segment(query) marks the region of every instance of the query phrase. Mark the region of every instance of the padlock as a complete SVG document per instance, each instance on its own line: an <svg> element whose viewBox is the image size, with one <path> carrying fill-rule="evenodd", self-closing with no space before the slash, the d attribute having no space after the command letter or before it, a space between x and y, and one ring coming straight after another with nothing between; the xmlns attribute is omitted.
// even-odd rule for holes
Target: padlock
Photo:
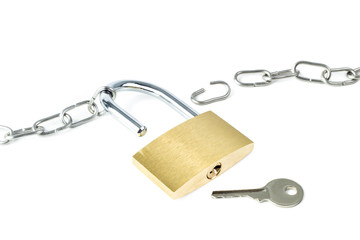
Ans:
<svg viewBox="0 0 360 240"><path fill-rule="evenodd" d="M211 111L199 114L186 104L167 91L159 87L149 83L139 81L127 80L112 83L107 86L115 91L128 90L136 91L146 93L157 97L190 119L173 128L154 140L138 152L133 157L133 164L171 197L175 199L179 198L193 191L212 180L226 171L242 159L252 151L254 145L252 141ZM148 129L136 119L116 104L113 99L111 92L103 91L100 97L103 107L131 130L142 137Z"/></svg>

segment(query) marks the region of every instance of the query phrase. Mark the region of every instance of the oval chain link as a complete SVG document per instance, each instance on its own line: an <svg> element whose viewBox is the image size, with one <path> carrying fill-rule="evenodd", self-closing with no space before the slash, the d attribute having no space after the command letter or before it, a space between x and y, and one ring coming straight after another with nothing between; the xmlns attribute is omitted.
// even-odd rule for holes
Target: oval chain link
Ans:
<svg viewBox="0 0 360 240"><path fill-rule="evenodd" d="M93 102L88 109L91 115L90 117L84 118L75 122L72 122L69 127L72 128L74 128L86 123L94 119L98 114L99 110L98 111L98 106ZM68 107L63 110L60 114L60 116L59 116L63 124L67 124L66 116L69 115L68 112L74 109L84 105L89 106L90 100L85 100L87 101L83 101L76 104ZM92 111L89 110L92 109Z"/></svg>
<svg viewBox="0 0 360 240"><path fill-rule="evenodd" d="M236 83L244 87L255 87L268 86L276 80L287 78L294 77L300 80L317 83L323 84L325 83L329 85L336 86L345 86L354 84L360 80L360 68L350 68L346 67L342 68L330 68L328 65L321 63L305 61L299 61L294 65L293 69L289 69L280 71L271 72L267 70L246 70L238 71L235 75L234 79ZM302 65L305 65L318 68L323 68L323 71L319 77L310 77L302 74L298 67ZM239 76L245 74L257 74L259 73L263 73L262 80L253 82L243 82ZM332 80L332 74L337 72L345 72L347 79L339 81Z"/></svg>
<svg viewBox="0 0 360 240"><path fill-rule="evenodd" d="M67 129L72 124L72 120L71 116L65 113L65 117L67 118L67 122L65 123L60 127L56 128L52 130L45 130L41 132L39 132L39 135L46 135L53 134L60 131ZM41 119L34 123L33 127L32 127L34 131L37 131L40 127L45 128L41 126L40 125L40 124L58 118L60 118L60 113Z"/></svg>
<svg viewBox="0 0 360 240"><path fill-rule="evenodd" d="M95 117L103 115L106 111L99 112L99 109L96 103L94 102L99 94L104 91L107 91L111 93L114 100L116 97L116 92L112 89L108 87L102 87L98 89L90 100L86 100L73 105L66 108L59 113L50 116L39 120L34 123L32 127L24 128L13 131L10 127L0 125L0 144L6 144L12 141L25 136L34 135L48 135L53 134L68 128L74 128L86 123L96 118ZM86 105L91 117L85 117L82 119L75 121L74 122L72 117L69 113L70 111L80 107ZM60 119L61 126L54 129L49 130L45 128L42 124L55 119ZM1 134L4 133L4 135Z"/></svg>
<svg viewBox="0 0 360 240"><path fill-rule="evenodd" d="M322 75L323 75L324 78L329 85L338 86L343 86L350 85L355 83L360 79L356 79L356 73L353 69L346 67L342 68L335 68L331 69L332 74L333 73L338 72L346 72L346 75L344 75L348 78L347 80L337 81L333 81L332 82L331 77L327 79L325 77L327 73L327 70L324 71ZM351 76L354 76L354 78L351 78Z"/></svg>
<svg viewBox="0 0 360 240"><path fill-rule="evenodd" d="M244 87L253 87L266 86L271 84L273 80L271 77L271 73L269 71L265 70L245 70L243 71L239 71L235 74L234 78L236 82L240 85ZM263 79L262 81L254 82L243 82L241 78L240 77L241 75L254 74L258 74L261 73L263 74Z"/></svg>
<svg viewBox="0 0 360 240"><path fill-rule="evenodd" d="M318 83L324 83L326 82L322 79L315 78L309 77L302 76L299 70L297 69L299 65L304 65L313 66L317 67L324 68L324 73L326 70L327 74L327 75L322 74L322 76L326 81L331 78L331 69L327 65L320 63L305 61L300 61L296 63L294 67L294 72L299 72L299 74L295 77L301 80L313 82Z"/></svg>

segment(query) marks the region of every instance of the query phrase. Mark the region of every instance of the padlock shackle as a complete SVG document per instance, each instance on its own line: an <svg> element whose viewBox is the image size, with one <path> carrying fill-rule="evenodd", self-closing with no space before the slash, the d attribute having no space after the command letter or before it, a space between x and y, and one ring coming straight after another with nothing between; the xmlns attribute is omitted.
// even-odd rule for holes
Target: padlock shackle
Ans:
<svg viewBox="0 0 360 240"><path fill-rule="evenodd" d="M119 81L108 84L107 86L117 92L122 91L134 91L143 93L151 95L156 97L160 99L177 111L186 118L188 119L198 115L198 113L185 103L172 94L162 88L152 84L145 82L133 80L126 80L122 81ZM133 132L139 136L143 136L147 130L146 126L141 123L137 119L127 112L116 103L115 102L112 95L110 91L102 91L100 94L100 101L104 108L108 112Z"/></svg>

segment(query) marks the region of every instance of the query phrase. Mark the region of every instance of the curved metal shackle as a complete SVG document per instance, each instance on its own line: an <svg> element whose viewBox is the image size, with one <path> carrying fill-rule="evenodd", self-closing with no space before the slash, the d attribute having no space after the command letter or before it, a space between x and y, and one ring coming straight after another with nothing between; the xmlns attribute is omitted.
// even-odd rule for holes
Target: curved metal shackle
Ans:
<svg viewBox="0 0 360 240"><path fill-rule="evenodd" d="M111 83L107 86L117 92L122 91L132 91L139 92L154 96L160 99L188 119L194 117L198 115L198 113L185 103L172 94L162 88L152 84L145 82L133 80L125 80ZM143 136L147 130L146 126L141 123L137 119L127 112L117 104L115 102L112 97L112 94L108 91L104 91L100 93L100 101L104 108L108 112L133 132L139 136Z"/></svg>

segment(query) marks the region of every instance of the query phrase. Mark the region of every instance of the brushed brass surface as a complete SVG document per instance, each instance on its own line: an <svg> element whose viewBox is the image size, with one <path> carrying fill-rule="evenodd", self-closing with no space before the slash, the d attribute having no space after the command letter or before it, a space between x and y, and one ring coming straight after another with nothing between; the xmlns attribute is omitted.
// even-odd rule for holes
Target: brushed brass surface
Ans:
<svg viewBox="0 0 360 240"><path fill-rule="evenodd" d="M214 113L209 111L188 120L165 133L153 141L138 152L133 156L133 161L135 165L139 169L171 197L174 199L181 197L191 192L209 182L215 177L208 176L220 175L230 168L252 151L253 147L253 142Z"/></svg>

